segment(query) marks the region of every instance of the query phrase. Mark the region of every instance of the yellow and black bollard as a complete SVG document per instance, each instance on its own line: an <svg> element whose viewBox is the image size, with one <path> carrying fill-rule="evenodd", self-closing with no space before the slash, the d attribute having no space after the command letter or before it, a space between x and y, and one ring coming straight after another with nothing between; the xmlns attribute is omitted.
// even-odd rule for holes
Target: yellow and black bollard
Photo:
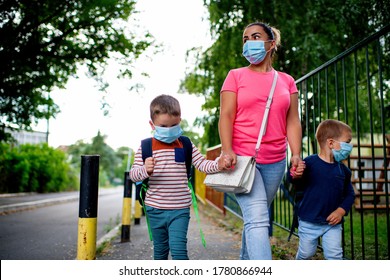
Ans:
<svg viewBox="0 0 390 280"><path fill-rule="evenodd" d="M140 192L139 188L137 191L137 186L141 186L143 182L139 182L137 183L132 183L134 186L133 197L132 201L134 204L132 214L133 212L134 218L134 224L136 225L140 225L141 219L142 214L143 216L143 208L140 202L141 194L142 193L137 193L135 192ZM144 197L142 197L142 200L146 198ZM143 196L145 195L144 193Z"/></svg>
<svg viewBox="0 0 390 280"><path fill-rule="evenodd" d="M129 172L125 172L124 179L124 195L123 199L122 216L122 225L121 238L121 242L129 242L130 240L130 233L131 215L131 211L132 189L132 182L129 178L128 173L129 175Z"/></svg>
<svg viewBox="0 0 390 280"><path fill-rule="evenodd" d="M96 259L96 247L97 225L98 184L99 178L99 155L82 155L81 160L80 189L79 207L78 236L77 257L78 260L91 260Z"/></svg>
<svg viewBox="0 0 390 280"><path fill-rule="evenodd" d="M140 222L142 214L142 207L139 201L137 199L135 202L135 207L134 220L134 224L136 225L140 225Z"/></svg>

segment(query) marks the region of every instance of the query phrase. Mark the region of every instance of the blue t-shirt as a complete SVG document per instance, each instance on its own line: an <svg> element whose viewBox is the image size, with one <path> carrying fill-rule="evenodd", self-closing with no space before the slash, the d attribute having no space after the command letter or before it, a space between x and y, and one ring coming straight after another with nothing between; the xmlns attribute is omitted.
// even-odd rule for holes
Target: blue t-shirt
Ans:
<svg viewBox="0 0 390 280"><path fill-rule="evenodd" d="M343 208L348 213L354 201L355 195L351 182L351 171L342 163L335 162L333 163L324 162L316 153L304 159L306 167L302 178L293 180L293 182L297 187L303 191L303 197L298 207L298 217L302 220L313 223L324 224L328 223L326 220L331 213L339 207Z"/></svg>

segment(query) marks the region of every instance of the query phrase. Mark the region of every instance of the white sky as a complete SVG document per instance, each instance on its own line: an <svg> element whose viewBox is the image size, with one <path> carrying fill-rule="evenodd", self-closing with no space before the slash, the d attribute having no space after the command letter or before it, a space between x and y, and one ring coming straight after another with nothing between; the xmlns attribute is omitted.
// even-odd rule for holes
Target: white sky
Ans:
<svg viewBox="0 0 390 280"><path fill-rule="evenodd" d="M142 139L151 136L151 129L149 123L149 104L154 97L160 94L170 94L176 97L181 104L182 118L187 120L191 126L197 116L202 115L201 106L204 102L204 98L186 94L177 94L180 82L184 77L185 69L194 67L185 63L185 52L193 47L208 47L211 43L208 24L205 19L207 15L202 0L167 0L163 1L149 0L139 0L136 8L141 12L138 16L140 26L148 30L155 38L157 42L164 44L164 52L153 56L151 60L140 59L133 70L134 78L130 80L117 80L115 75L109 79L110 86L107 90L106 99L111 107L109 116L102 116L101 103L102 93L97 90L95 80L86 78L81 68L79 72L79 79L71 78L67 84L66 89L53 91L51 95L61 111L55 119L50 119L49 126L49 145L53 147L74 144L78 139L88 142L100 131L102 135L107 135L106 143L115 149L125 146L137 149ZM129 90L130 86L140 82L145 86L139 93ZM41 122L35 130L46 131L46 122ZM146 78L139 76L143 72L147 72L150 77ZM114 74L115 70L107 72Z"/></svg>

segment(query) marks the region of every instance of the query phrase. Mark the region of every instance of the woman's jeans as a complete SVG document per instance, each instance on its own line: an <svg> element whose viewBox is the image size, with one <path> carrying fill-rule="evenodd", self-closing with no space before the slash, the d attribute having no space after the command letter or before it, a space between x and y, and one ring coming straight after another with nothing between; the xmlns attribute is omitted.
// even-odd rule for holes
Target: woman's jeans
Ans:
<svg viewBox="0 0 390 280"><path fill-rule="evenodd" d="M168 260L169 250L173 260L188 260L187 243L187 235L190 217L190 208L186 208L177 210L173 210L159 209L148 206L146 206L147 217L148 217L152 234L154 247L154 260Z"/></svg>
<svg viewBox="0 0 390 280"><path fill-rule="evenodd" d="M299 238L299 246L298 251L296 257L297 260L303 260L310 259L316 253L317 249L318 241L321 236L322 240L322 246L325 259L332 260L342 260L343 256L342 245L342 225L340 224L335 225L321 224L317 224L306 222L302 220L299 220L298 234Z"/></svg>
<svg viewBox="0 0 390 280"><path fill-rule="evenodd" d="M284 175L286 168L286 159L279 162L271 164L257 164L255 178L251 192L248 194L235 194L243 214L244 226L242 237L242 245L240 255L240 259L247 260L271 260L272 256L269 235L269 228L270 224L269 219L269 208L273 200Z"/></svg>

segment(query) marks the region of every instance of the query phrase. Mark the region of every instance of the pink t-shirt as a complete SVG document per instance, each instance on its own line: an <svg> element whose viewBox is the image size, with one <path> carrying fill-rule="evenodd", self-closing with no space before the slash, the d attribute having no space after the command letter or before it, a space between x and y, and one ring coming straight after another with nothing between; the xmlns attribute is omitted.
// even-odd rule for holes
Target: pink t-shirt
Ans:
<svg viewBox="0 0 390 280"><path fill-rule="evenodd" d="M254 155L259 132L265 109L266 102L269 95L274 75L274 71L263 73L256 72L246 67L230 70L225 80L221 90L221 95L225 91L233 92L237 94L237 103L236 116L233 128L232 148L236 154L250 156ZM290 104L290 95L298 92L294 79L289 75L282 72L278 72L278 78L269 114L268 123L265 134L262 139L260 150L257 158L257 162L266 164L273 163L283 160L286 156L287 142L286 122L287 114Z"/></svg>

